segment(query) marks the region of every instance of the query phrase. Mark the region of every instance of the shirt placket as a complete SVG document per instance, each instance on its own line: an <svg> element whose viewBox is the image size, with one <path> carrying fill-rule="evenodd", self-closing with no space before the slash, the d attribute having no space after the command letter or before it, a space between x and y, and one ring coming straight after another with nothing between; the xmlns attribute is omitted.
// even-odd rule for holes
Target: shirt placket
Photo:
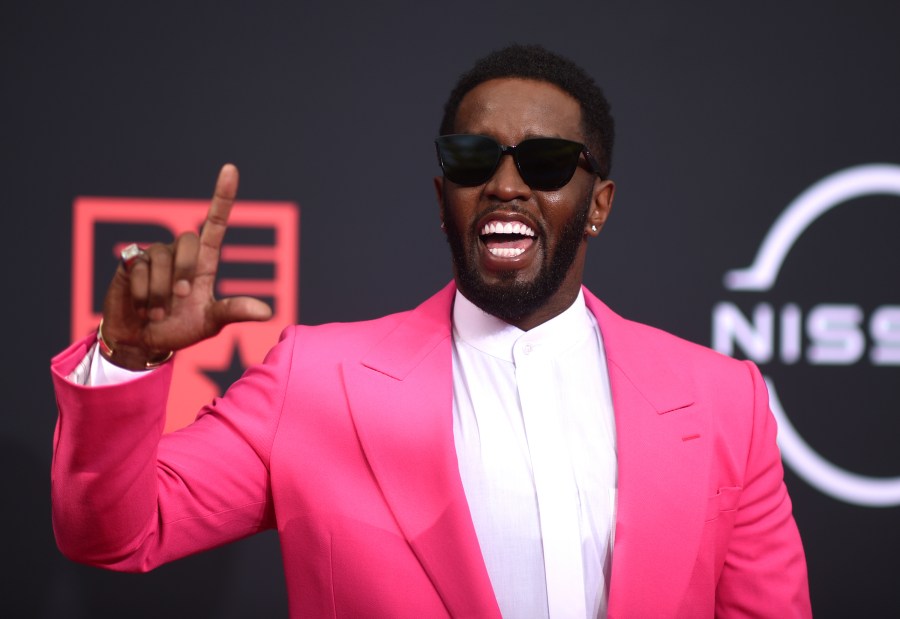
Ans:
<svg viewBox="0 0 900 619"><path fill-rule="evenodd" d="M552 360L537 342L532 341L527 336L519 340L514 348L516 378L531 459L540 520L550 619L564 619L583 618L587 616L579 518L579 505L576 483L562 425L559 396L548 377L552 376Z"/></svg>

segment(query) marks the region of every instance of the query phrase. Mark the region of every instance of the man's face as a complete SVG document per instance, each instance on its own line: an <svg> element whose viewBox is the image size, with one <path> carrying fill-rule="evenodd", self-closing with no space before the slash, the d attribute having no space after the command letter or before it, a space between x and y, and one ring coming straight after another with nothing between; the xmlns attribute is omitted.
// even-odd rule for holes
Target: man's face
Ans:
<svg viewBox="0 0 900 619"><path fill-rule="evenodd" d="M503 156L493 176L482 185L471 187L458 185L439 176L435 181L459 290L483 310L523 329L529 329L564 311L574 300L581 284L587 237L596 235L605 220L611 205L614 185L595 176L586 165L578 167L572 179L560 189L549 191L532 190L522 179L511 156ZM580 104L557 86L541 81L506 78L484 82L465 95L458 109L455 132L490 136L503 145L515 145L530 137L558 137L583 143ZM510 223L513 232L497 233L498 226L505 230Z"/></svg>

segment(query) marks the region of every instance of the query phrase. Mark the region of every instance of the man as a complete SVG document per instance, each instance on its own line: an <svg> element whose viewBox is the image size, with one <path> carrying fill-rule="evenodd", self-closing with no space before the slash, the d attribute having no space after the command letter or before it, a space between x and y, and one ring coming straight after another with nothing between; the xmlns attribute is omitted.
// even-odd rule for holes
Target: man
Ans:
<svg viewBox="0 0 900 619"><path fill-rule="evenodd" d="M172 352L212 335L232 321L267 319L269 308L252 298L214 300L212 293L218 254L237 184L237 170L224 166L201 236L185 234L173 244L129 252L109 288L98 338L77 343L53 361L60 412L53 470L54 523L59 546L73 559L114 569L139 571L270 528L280 532L292 617L600 617L810 616L805 561L784 483L764 384L756 368L619 317L581 286L587 244L604 227L615 189L608 177L613 133L609 109L601 91L579 67L536 46L513 46L487 56L462 78L447 103L437 148L443 175L434 180L454 265L455 283L411 311L364 323L289 328L261 366L255 367L181 431L161 437Z"/></svg>

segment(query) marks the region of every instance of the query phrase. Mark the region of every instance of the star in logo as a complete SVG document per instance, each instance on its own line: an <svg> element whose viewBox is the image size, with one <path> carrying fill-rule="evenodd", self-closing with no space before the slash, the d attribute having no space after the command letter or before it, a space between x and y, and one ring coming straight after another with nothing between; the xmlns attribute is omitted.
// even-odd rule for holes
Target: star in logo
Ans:
<svg viewBox="0 0 900 619"><path fill-rule="evenodd" d="M200 368L201 372L218 387L220 397L226 391L229 386L242 376L246 368L241 359L238 342L234 341L232 348L232 355L228 366L222 369L210 369Z"/></svg>

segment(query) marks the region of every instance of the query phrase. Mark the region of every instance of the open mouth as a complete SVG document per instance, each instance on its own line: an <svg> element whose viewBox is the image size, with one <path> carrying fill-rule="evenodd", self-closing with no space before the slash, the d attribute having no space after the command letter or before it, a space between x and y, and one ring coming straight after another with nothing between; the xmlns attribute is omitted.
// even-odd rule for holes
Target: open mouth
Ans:
<svg viewBox="0 0 900 619"><path fill-rule="evenodd" d="M514 258L519 256L535 243L535 231L529 226L521 222L505 222L497 220L490 220L481 228L480 237L487 250L494 256L500 258Z"/></svg>

